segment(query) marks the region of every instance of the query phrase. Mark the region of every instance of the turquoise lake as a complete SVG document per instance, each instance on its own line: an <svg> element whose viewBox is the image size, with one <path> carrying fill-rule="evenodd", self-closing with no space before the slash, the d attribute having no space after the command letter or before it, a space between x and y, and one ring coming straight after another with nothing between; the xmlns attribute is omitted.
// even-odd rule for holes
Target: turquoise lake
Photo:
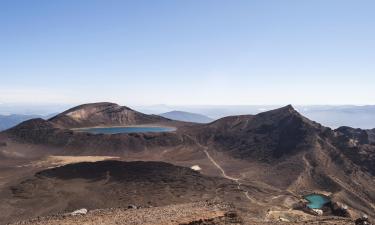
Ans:
<svg viewBox="0 0 375 225"><path fill-rule="evenodd" d="M97 128L84 128L76 129L76 131L86 132L94 134L111 134L130 133L138 133L157 132L170 132L175 130L175 128L167 127L103 127Z"/></svg>
<svg viewBox="0 0 375 225"><path fill-rule="evenodd" d="M327 197L323 195L315 194L310 194L303 197L310 202L306 205L310 208L313 209L321 209L326 203L330 202L330 199Z"/></svg>

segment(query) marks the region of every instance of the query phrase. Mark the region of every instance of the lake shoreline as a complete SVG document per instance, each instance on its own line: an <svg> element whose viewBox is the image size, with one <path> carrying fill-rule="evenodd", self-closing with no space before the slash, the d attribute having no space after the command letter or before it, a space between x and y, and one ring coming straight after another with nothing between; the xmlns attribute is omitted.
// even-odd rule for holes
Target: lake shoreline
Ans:
<svg viewBox="0 0 375 225"><path fill-rule="evenodd" d="M175 127L166 126L154 125L131 125L129 126L108 126L110 127L104 126L89 127L79 128L73 128L70 130L77 132L83 132L95 134L118 134L139 133L156 133L169 132L173 132L177 130L177 128Z"/></svg>

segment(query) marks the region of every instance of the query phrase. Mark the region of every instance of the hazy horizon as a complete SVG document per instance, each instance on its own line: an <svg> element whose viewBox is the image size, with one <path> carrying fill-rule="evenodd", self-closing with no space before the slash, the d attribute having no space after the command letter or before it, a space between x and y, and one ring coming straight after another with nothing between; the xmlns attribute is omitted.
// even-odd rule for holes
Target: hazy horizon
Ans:
<svg viewBox="0 0 375 225"><path fill-rule="evenodd" d="M208 108L206 109L225 108L246 108L248 107L258 109L259 112L270 109L291 105L297 109L305 107L313 108L326 109L335 108L358 107L374 107L375 104L363 104L365 105L357 104L359 105L351 104L241 104L193 104L162 104L164 103L156 104L128 104L121 102L110 102L124 106L130 107L135 110L141 111L145 113L155 113L157 114L175 110L184 111L190 111L194 112L194 109L201 109ZM56 113L64 111L76 106L84 104L97 103L95 102L86 102L65 104L63 103L39 103L11 102L9 103L0 103L0 115L19 114L24 114L29 115L36 114L47 115L52 113ZM103 102L109 102L111 101L100 101ZM27 112L28 109L31 112Z"/></svg>
<svg viewBox="0 0 375 225"><path fill-rule="evenodd" d="M369 129L375 128L375 105L358 106L350 105L293 105L293 107L303 115L310 119L320 123L333 129L342 126L348 126L356 128ZM119 103L120 105L124 105L143 113L150 114L160 114L173 111L179 111L199 114L210 118L214 120L229 116L249 114L255 115L256 114L281 107L286 105L169 105L165 104L151 105L129 105ZM78 105L66 105L58 104L50 105L46 104L42 105L12 104L0 104L0 115L10 115L14 114L23 115L33 115L34 117L39 117L48 118Z"/></svg>

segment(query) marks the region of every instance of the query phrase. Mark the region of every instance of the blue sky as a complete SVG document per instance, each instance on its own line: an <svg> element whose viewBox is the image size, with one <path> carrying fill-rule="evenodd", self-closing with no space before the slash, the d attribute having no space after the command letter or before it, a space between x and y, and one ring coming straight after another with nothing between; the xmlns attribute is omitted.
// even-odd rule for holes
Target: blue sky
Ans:
<svg viewBox="0 0 375 225"><path fill-rule="evenodd" d="M221 0L148 0L121 1L69 0L60 1L38 0L31 1L11 0L0 0L0 103L59 103L70 104L100 101L111 101L126 105L171 104L211 104L215 105L270 104L375 104L375 98L375 5L375 1L317 0L312 1L290 0L261 0L257 1Z"/></svg>

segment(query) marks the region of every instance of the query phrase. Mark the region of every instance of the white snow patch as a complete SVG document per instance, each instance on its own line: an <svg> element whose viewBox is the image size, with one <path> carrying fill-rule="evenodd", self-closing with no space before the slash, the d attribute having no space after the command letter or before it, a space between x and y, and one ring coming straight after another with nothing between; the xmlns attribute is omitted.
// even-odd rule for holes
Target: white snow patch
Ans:
<svg viewBox="0 0 375 225"><path fill-rule="evenodd" d="M201 169L202 168L198 165L194 165L190 167L192 168L191 169L195 170L196 171L200 171Z"/></svg>
<svg viewBox="0 0 375 225"><path fill-rule="evenodd" d="M312 209L312 210L316 215L321 216L323 215L323 210L319 209Z"/></svg>
<svg viewBox="0 0 375 225"><path fill-rule="evenodd" d="M75 216L78 215L84 215L89 211L87 209L83 208L82 209L76 210L71 213L71 215Z"/></svg>

